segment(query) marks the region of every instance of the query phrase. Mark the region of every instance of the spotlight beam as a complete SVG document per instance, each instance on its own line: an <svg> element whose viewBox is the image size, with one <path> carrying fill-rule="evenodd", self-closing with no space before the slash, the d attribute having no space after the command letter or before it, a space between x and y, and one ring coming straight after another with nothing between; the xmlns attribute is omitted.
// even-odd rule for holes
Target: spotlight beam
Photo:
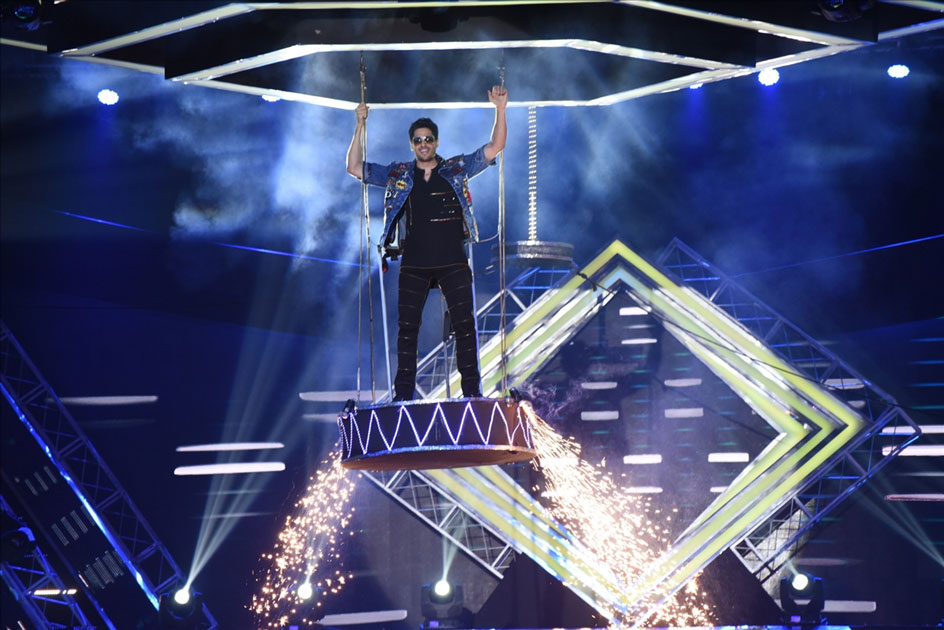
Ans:
<svg viewBox="0 0 944 630"><path fill-rule="evenodd" d="M357 262L323 258L271 249L207 240L208 244L242 250L288 257L297 259L331 263L339 265L358 267ZM99 224L142 232L160 235L164 234L155 231L115 222L64 211L55 211L59 214Z"/></svg>

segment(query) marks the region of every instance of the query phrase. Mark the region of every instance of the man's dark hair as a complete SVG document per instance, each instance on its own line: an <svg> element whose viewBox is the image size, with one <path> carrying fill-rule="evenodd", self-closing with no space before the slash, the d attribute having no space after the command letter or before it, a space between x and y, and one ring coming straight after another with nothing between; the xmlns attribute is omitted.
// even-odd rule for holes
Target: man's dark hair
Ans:
<svg viewBox="0 0 944 630"><path fill-rule="evenodd" d="M416 129L421 128L427 128L432 131L434 138L438 139L438 127L431 119L423 117L412 123L409 129L409 136L412 142L413 135Z"/></svg>

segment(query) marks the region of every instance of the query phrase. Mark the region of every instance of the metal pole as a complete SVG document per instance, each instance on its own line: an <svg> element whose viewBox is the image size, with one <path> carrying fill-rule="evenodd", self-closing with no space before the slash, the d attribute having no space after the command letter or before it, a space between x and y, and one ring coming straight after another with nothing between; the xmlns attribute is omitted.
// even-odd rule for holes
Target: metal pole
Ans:
<svg viewBox="0 0 944 630"><path fill-rule="evenodd" d="M387 324L387 295L384 290L383 275L383 256L380 243L377 243L377 278L380 284L380 315L383 320L384 342L384 362L387 367L387 394L392 400L393 396L393 379L390 375L390 336ZM370 392L374 402L377 402L377 397L374 391L374 364L373 305L371 305L370 370ZM367 183L361 180L362 192L364 199L364 215L367 220L367 248L370 249L370 206L367 194ZM367 66L361 53L361 103L366 103L367 91ZM361 149L365 163L367 159L367 122L364 121L364 132L361 136ZM368 264L367 285L370 292L370 273Z"/></svg>
<svg viewBox="0 0 944 630"><path fill-rule="evenodd" d="M371 401L376 403L374 357L374 341L372 295L372 285L370 269L371 253L371 243L369 221L370 223L369 209L368 186L362 176L362 198L367 249L367 276L369 331L370 361L371 391ZM361 53L360 69L361 103L366 103L366 64ZM361 149L363 160L366 164L367 130L366 121L361 137ZM358 391L360 386L358 381Z"/></svg>
<svg viewBox="0 0 944 630"><path fill-rule="evenodd" d="M501 372L500 389L500 395L504 395L508 389L506 345L506 293L505 270L506 255L505 248L506 239L505 232L504 152L503 150L499 156L499 223L498 227L499 245L500 306L500 343L501 357L500 368ZM501 87L504 88L505 80L504 54L502 54L502 61L499 70Z"/></svg>

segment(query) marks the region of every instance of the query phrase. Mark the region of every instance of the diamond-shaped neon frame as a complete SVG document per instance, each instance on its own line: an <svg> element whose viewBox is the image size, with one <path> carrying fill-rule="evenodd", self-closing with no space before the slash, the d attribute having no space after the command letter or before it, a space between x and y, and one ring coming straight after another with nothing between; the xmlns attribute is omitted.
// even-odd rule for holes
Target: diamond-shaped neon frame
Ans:
<svg viewBox="0 0 944 630"><path fill-rule="evenodd" d="M579 595L602 610L605 603L646 616L652 611L638 608L652 591L675 592L713 559L796 496L801 489L842 455L843 449L868 428L869 422L818 384L800 374L737 321L695 291L680 285L619 241L614 242L562 287L544 295L513 322L506 336L509 384L520 386L623 286L630 297L664 322L667 330L734 390L754 411L779 432L769 445L707 509L695 519L647 575L628 592L615 594L609 584L600 590L571 574L570 565L577 557L548 566L547 558L534 558L571 587L592 590ZM498 469L482 468L464 472L463 484L457 484L454 473L442 470L430 476L464 500L482 501L496 498L495 485L504 486L503 496L530 505L512 506L498 514L485 504L479 514L494 525L496 517L504 522L501 530L518 540L523 532L540 530L542 538L567 537L572 544L549 543L549 548L568 555L581 547L568 533L547 526L548 518L539 504L523 491L506 487L515 483ZM500 340L495 338L482 348L483 390L493 392L500 381ZM531 554L535 538L531 538L521 551ZM444 386L431 394L435 397L444 395ZM537 519L538 527L521 520ZM520 521L509 525L508 518Z"/></svg>

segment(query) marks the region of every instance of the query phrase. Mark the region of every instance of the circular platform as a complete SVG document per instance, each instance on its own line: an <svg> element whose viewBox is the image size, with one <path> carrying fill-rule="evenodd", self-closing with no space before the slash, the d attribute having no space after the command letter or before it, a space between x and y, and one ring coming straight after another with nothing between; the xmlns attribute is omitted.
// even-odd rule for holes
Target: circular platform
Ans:
<svg viewBox="0 0 944 630"><path fill-rule="evenodd" d="M338 419L342 445L342 466L349 469L376 471L445 468L501 464L529 460L535 455L527 416L513 399L470 398L453 400L400 402L355 409L341 414Z"/></svg>

